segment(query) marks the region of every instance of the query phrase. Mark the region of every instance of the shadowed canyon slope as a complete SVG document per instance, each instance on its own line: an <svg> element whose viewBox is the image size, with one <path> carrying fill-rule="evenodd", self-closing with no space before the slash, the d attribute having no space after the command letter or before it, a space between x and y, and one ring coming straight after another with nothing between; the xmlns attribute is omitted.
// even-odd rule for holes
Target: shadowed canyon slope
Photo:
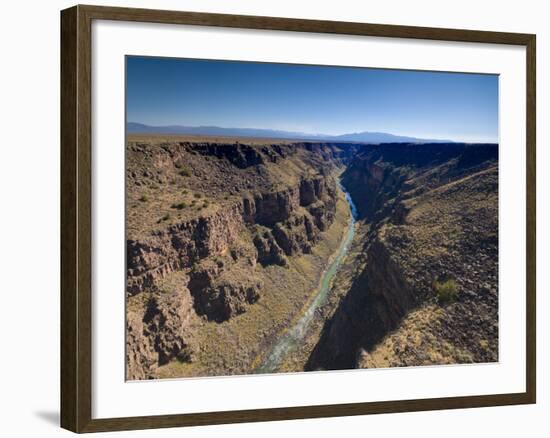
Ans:
<svg viewBox="0 0 550 438"><path fill-rule="evenodd" d="M251 141L231 142L165 137L133 136L127 142L127 379L241 374L254 372L283 332L292 326L315 296L321 278L340 249L351 219L349 206L338 184L339 177L357 205L359 216L351 251L332 280L329 299L318 311L296 354L300 356L287 371L497 360L498 342L497 284L498 148L494 145L431 144L392 144L377 146L337 143Z"/></svg>
<svg viewBox="0 0 550 438"><path fill-rule="evenodd" d="M307 369L336 369L498 361L498 147L494 145L385 145L363 149L344 172L343 179L369 229L363 247L363 265L329 321L324 326L321 337L308 361Z"/></svg>

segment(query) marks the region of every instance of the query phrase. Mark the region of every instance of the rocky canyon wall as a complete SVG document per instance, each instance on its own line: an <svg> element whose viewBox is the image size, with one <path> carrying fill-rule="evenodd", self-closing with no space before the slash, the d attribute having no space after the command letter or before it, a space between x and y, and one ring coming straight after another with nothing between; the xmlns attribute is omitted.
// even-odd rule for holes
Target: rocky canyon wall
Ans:
<svg viewBox="0 0 550 438"><path fill-rule="evenodd" d="M363 220L370 228L364 247L366 266L339 305L332 318L328 320L306 366L309 370L354 368L364 366L397 366L496 360L498 352L498 145L390 145L365 147L345 170L343 182L351 193ZM439 295L440 284L453 284L453 296L448 299ZM425 325L421 331L416 327L422 321ZM414 316L406 317L421 308Z"/></svg>
<svg viewBox="0 0 550 438"><path fill-rule="evenodd" d="M286 267L289 258L310 251L334 220L336 201L336 183L333 171L350 156L345 150L333 146L301 144L263 146L177 143L163 145L129 144L128 176L130 186L162 196L182 179L186 185L176 193L194 192L200 194L200 201L176 203L164 202L169 212L147 228L141 223L130 223L127 244L127 373L129 379L145 379L160 365L177 357L181 361L192 360L193 350L189 315L193 313L212 321L221 322L246 311L247 307L261 300L264 279L257 273L256 265ZM151 196L142 196L133 204L136 209L150 208ZM293 171L279 176L280 166L287 166ZM218 177L210 185L203 184L208 175ZM178 213L184 211L178 218L173 218L172 210ZM144 214L158 214L156 209ZM161 193L163 185L169 186ZM225 182L226 186L215 186Z"/></svg>

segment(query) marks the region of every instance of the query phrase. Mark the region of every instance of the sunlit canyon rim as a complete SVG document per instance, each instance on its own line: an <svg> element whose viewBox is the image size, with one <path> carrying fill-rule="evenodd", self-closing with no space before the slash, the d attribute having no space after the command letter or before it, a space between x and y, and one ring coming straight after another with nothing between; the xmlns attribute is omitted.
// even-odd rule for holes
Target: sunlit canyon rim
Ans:
<svg viewBox="0 0 550 438"><path fill-rule="evenodd" d="M130 134L126 148L127 212L127 379L136 379L247 374L498 361L498 144L408 143L373 144L279 140L211 138Z"/></svg>

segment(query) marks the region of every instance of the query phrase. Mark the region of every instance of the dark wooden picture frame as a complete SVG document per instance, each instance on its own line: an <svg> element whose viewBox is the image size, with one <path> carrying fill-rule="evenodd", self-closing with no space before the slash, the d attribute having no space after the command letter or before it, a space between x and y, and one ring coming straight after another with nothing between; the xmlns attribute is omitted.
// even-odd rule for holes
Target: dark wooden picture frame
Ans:
<svg viewBox="0 0 550 438"><path fill-rule="evenodd" d="M536 80L535 75L536 35L527 34L448 29L280 18L87 6L80 5L61 11L61 426L75 432L88 432L279 420L371 414L536 403L536 298L535 279L536 267L535 142ZM193 25L319 33L517 45L526 47L526 122L527 167L526 304L526 391L521 393L327 405L170 415L92 419L92 309L91 266L92 230L91 81L91 25L93 20L109 20Z"/></svg>

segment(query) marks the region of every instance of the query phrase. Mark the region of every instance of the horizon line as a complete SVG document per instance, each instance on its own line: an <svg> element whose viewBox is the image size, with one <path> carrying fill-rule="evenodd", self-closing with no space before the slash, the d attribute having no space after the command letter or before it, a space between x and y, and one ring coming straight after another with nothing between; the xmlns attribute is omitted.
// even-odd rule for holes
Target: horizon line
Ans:
<svg viewBox="0 0 550 438"><path fill-rule="evenodd" d="M299 131L292 129L253 127L247 127L225 126L209 124L199 125L189 125L173 123L171 124L151 124L135 121L126 121L126 125L133 123L152 128L168 128L172 127L191 128L208 128L231 129L253 130L272 131L278 131L291 134L298 134L302 136L325 137L335 137L367 133L372 134L381 134L399 137L407 137L418 140L427 140L441 142L464 143L486 143L499 144L499 139L485 140L470 140L446 138L438 138L430 135L422 136L407 134L401 134L380 130L355 130L352 132L346 132L339 134L315 133L304 131ZM227 135L227 137L239 137L235 136ZM207 135L211 137L216 135Z"/></svg>

